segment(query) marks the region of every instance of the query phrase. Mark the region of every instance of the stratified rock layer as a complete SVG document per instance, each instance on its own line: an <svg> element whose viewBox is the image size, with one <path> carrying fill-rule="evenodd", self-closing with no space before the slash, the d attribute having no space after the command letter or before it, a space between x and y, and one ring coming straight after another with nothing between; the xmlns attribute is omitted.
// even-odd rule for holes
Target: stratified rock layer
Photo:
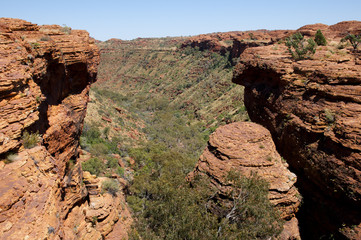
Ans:
<svg viewBox="0 0 361 240"><path fill-rule="evenodd" d="M20 137L25 129L43 134L43 141L50 153L55 156L59 174L64 174L65 164L75 153L82 127L83 120L85 116L88 99L89 84L96 80L96 70L99 60L98 50L87 32L58 26L38 26L22 20L2 18L0 22L0 101L0 155L9 151L18 149L21 145Z"/></svg>
<svg viewBox="0 0 361 240"><path fill-rule="evenodd" d="M318 28L322 30L328 41L328 46L318 46L315 55L310 59L299 61L294 61L283 44L246 49L241 56L240 61L236 68L233 81L245 86L245 104L251 120L261 124L269 129L277 146L278 151L284 156L298 177L302 193L305 198L304 208L308 209L303 217L311 219L303 221L309 234L307 239L323 237L335 231L340 238L359 239L360 235L356 227L361 221L361 164L361 66L360 51L355 51L350 47L340 48L340 39L348 33L359 34L361 29L361 22L351 21L330 26L319 24L302 27L298 31L307 36L314 36Z"/></svg>
<svg viewBox="0 0 361 240"><path fill-rule="evenodd" d="M0 187L0 239L101 239L110 234L113 229L117 228L117 234L122 227L115 227L123 222L119 216L124 213L125 199L120 193L114 196L106 193L102 196L98 190L96 195L90 194L83 182L83 174L80 163L76 163L72 168L69 160L76 162L80 136L86 111L90 83L95 82L99 55L97 48L87 32L54 25L50 26L40 26L18 19L0 18L0 178L2 183ZM21 137L25 131L32 133L38 132L40 136L37 146L25 150Z"/></svg>
<svg viewBox="0 0 361 240"><path fill-rule="evenodd" d="M287 221L285 225L285 231L281 234L281 239L287 239L291 238L298 239L299 235L297 221L295 214L297 211L301 200L298 191L294 185L296 181L296 175L290 172L287 168L287 164L281 160L280 156L276 150L269 131L263 127L257 124L249 122L236 122L218 128L210 137L208 146L201 156L195 169L190 175L190 180L198 175L207 176L214 187L218 189L218 193L226 196L231 187L226 179L227 174L230 170L239 171L242 175L249 176L253 172L265 180L269 183L269 198L271 202L281 213L281 217Z"/></svg>
<svg viewBox="0 0 361 240"><path fill-rule="evenodd" d="M238 31L222 33L204 34L198 35L190 38L183 43L182 43L181 47L184 48L188 47L197 48L201 51L208 50L213 52L217 52L223 55L230 53L230 59L239 57L246 48L250 47L254 47L268 45L272 44L289 35L295 31L293 30L275 30L271 31L267 30L257 30L255 31Z"/></svg>

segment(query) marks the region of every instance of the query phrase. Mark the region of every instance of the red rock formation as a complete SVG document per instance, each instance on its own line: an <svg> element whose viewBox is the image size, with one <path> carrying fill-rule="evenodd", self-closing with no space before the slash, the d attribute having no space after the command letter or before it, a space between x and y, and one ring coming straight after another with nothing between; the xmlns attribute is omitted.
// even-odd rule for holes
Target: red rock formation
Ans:
<svg viewBox="0 0 361 240"><path fill-rule="evenodd" d="M0 239L39 239L49 235L48 229L55 229L59 226L60 218L59 205L60 189L58 186L61 182L57 175L55 167L55 160L46 150L42 145L37 147L23 151L16 156L13 163L5 165L3 161L0 162L0 177L2 183L0 187Z"/></svg>
<svg viewBox="0 0 361 240"><path fill-rule="evenodd" d="M75 206L69 214L64 222L62 229L63 239L127 239L127 231L130 227L132 223L132 220L130 212L126 206L125 197L122 191L118 193L114 196L108 193L102 193L101 184L108 178L97 178L88 172L84 172L83 181L84 181L84 185L88 190L88 201L87 201L80 205Z"/></svg>
<svg viewBox="0 0 361 240"><path fill-rule="evenodd" d="M119 206L124 203L124 197L98 196L104 204L96 207L101 213L102 223L93 227L88 215L82 211L88 207L93 210L92 205L94 196L90 197L88 192L82 181L82 171L79 163L72 167L68 160L77 158L78 145L88 100L89 84L95 81L99 56L97 48L87 32L54 25L50 26L40 26L16 19L0 18L0 159L0 176L2 183L0 187L0 239L100 239L108 234L118 224L123 223L119 219ZM32 133L39 132L40 136L38 146L30 149L24 149L24 141L21 137L25 131ZM83 227L84 232L73 228L76 224Z"/></svg>
<svg viewBox="0 0 361 240"><path fill-rule="evenodd" d="M361 155L361 76L360 53L352 51L351 46L341 50L338 46L341 38L349 32L354 33L361 30L361 22L344 22L330 26L317 24L303 27L298 30L306 35L313 36L318 28L322 30L328 41L328 45L318 47L315 55L310 59L299 61L294 61L283 44L246 49L241 56L241 60L234 73L234 82L245 86L245 103L251 120L261 124L269 129L275 141L277 148L297 174L302 192L305 197L305 209L310 208L305 214L311 218L303 228L310 229L310 234L329 234L334 231L337 237L345 237L349 239L359 239L360 232L354 227L361 224L361 167L360 163ZM318 235L309 235L307 239L316 238Z"/></svg>
<svg viewBox="0 0 361 240"><path fill-rule="evenodd" d="M40 26L21 20L2 18L0 22L1 33L0 37L2 44L0 49L1 63L0 78L1 76L0 91L1 100L0 111L0 154L17 149L21 146L20 136L25 129L32 131L39 131L43 136L44 145L51 154L55 156L59 174L64 175L65 163L75 154L88 100L89 83L95 81L96 75L96 70L99 60L98 50L86 31L72 30L58 26Z"/></svg>
<svg viewBox="0 0 361 240"><path fill-rule="evenodd" d="M226 179L227 173L231 170L239 171L242 175L249 176L252 172L264 179L269 183L269 198L272 204L281 211L281 217L286 220L285 229L279 239L299 239L298 224L295 214L301 201L298 191L294 185L296 181L296 176L287 169L287 164L281 160L280 156L276 150L270 134L268 130L258 124L247 122L236 122L218 128L211 136L207 147L200 158L196 167L189 177L191 179L198 175L207 176L211 184L217 189L218 193L226 196L231 187Z"/></svg>
<svg viewBox="0 0 361 240"><path fill-rule="evenodd" d="M256 31L230 32L222 33L204 34L192 37L184 42L180 47L184 48L189 46L193 48L198 47L200 51L208 50L214 52L220 53L224 55L229 51L231 58L235 58L239 57L244 50L249 47L254 47L268 45L273 43L289 35L295 31L291 30L276 30L272 31L266 30L258 30Z"/></svg>

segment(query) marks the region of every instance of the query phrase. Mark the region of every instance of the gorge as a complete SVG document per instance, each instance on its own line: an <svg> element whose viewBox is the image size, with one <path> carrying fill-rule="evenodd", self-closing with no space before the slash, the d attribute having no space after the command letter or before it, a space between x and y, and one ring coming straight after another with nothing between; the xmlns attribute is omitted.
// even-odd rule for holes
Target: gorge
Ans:
<svg viewBox="0 0 361 240"><path fill-rule="evenodd" d="M133 224L153 217L143 215L147 206L157 208L151 202L170 194L181 202L199 201L207 206L206 214L211 213L218 217L215 222L228 218L234 202L229 195L235 188L226 176L231 169L249 177L254 173L268 182L267 195L270 202L280 213L282 228L267 236L281 239L360 239L360 174L361 58L360 51L340 41L348 34L361 34L361 21L342 22L331 26L319 24L305 26L297 30L257 31L218 33L174 38L96 41L85 31L52 25L39 26L22 20L0 18L0 77L0 122L0 179L0 239L137 239L151 237L166 238L163 232L150 232L141 225ZM320 28L327 40L327 46L318 46L312 57L297 61L292 58L285 44L286 38L297 32L312 39ZM190 185L197 178L203 179L212 191L212 197L184 196L195 192ZM188 221L200 221L190 214L184 223L177 217L178 225L188 227ZM29 148L27 133L36 140ZM246 235L250 239L266 237L258 232L256 236ZM219 237L220 228L215 228L214 237ZM176 192L173 186L178 186L183 192ZM203 215L213 222L213 215Z"/></svg>

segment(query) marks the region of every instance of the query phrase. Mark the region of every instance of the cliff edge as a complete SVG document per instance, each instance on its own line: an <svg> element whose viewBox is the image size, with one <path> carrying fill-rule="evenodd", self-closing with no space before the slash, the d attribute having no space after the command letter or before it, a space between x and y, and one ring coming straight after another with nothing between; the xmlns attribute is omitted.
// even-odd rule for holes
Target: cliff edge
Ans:
<svg viewBox="0 0 361 240"><path fill-rule="evenodd" d="M280 42L267 46L246 49L241 56L240 62L236 67L232 81L245 86L245 105L252 121L259 123L270 130L279 152L287 161L292 169L298 176L300 190L305 199L303 218L307 219L302 227L309 232L311 239L316 236L312 233L322 234L331 233L340 238L355 239L360 238L361 177L360 173L361 145L361 55L359 50L355 50L339 41L349 33L354 34L360 34L361 28L361 22L349 21L330 26L319 24L305 26L297 30L307 37L313 37L318 29L322 30L328 42L326 46L318 46L314 55L308 59L297 61L291 58L284 43Z"/></svg>
<svg viewBox="0 0 361 240"><path fill-rule="evenodd" d="M108 201L99 200L100 196L95 200L102 202L96 204L83 181L83 173L78 158L79 137L81 133L86 112L90 84L96 80L99 53L94 41L86 31L72 29L66 26L62 27L57 25L41 26L17 19L0 18L0 177L1 181L0 192L0 239L100 239L111 231L113 226L119 219L118 213L114 209L121 204L119 196L114 200L108 193L102 197ZM99 225L90 216L99 217L103 222Z"/></svg>

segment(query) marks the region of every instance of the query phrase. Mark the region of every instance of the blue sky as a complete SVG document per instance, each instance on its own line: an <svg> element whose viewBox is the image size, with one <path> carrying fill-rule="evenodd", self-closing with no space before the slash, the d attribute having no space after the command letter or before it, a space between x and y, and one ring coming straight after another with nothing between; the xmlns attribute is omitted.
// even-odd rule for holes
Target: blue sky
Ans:
<svg viewBox="0 0 361 240"><path fill-rule="evenodd" d="M100 1L88 0L39 1L33 0L3 0L0 10L0 17L20 18L38 24L56 24L61 25L65 24L75 29L86 29L92 37L101 40L106 40L111 38L130 39L142 37L188 36L204 33L264 29L296 29L307 24L317 23L334 24L340 21L351 20L361 20L361 0L346 1L337 1L331 0L327 1L305 0L301 1L283 0L279 1L261 0L254 1L232 0L207 1L201 0L166 1L161 0L147 1L143 0L113 1L104 0Z"/></svg>

